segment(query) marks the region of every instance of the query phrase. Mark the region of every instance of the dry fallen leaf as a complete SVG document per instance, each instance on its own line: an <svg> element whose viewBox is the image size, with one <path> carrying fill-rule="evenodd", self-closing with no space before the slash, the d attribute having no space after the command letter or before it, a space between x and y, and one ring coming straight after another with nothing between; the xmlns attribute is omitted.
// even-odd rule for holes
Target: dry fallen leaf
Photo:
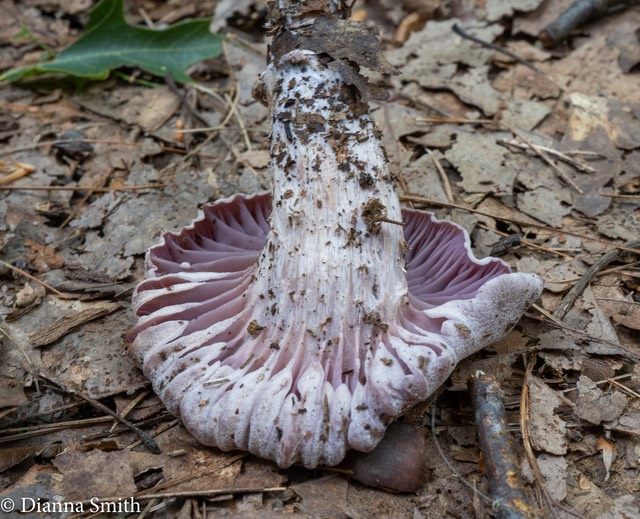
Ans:
<svg viewBox="0 0 640 519"><path fill-rule="evenodd" d="M106 452L95 449L88 452L73 450L69 450L59 455L54 459L53 464L62 472L65 499L79 501L86 500L96 497L121 497L126 498L134 494L137 490L134 480L134 474L132 460L142 455L147 457L149 466L154 466L156 456L145 453L136 453L129 451L120 451ZM95 469L100 466L100 470Z"/></svg>
<svg viewBox="0 0 640 519"><path fill-rule="evenodd" d="M24 308L29 306L33 303L37 303L38 300L42 300L46 294L46 289L41 285L33 283L33 285L27 282L24 287L16 295L15 305L20 308Z"/></svg>
<svg viewBox="0 0 640 519"><path fill-rule="evenodd" d="M619 417L623 412L628 402L628 398L622 393L618 391L614 391L610 393L606 393L600 389L591 379L585 376L581 376L577 382L578 396L574 412L577 417L590 423L596 425L606 422L610 422Z"/></svg>
<svg viewBox="0 0 640 519"><path fill-rule="evenodd" d="M48 272L52 269L59 269L65 264L62 255L56 253L53 247L40 244L28 238L24 240L25 245L30 249L29 255L29 259L34 268L39 272Z"/></svg>

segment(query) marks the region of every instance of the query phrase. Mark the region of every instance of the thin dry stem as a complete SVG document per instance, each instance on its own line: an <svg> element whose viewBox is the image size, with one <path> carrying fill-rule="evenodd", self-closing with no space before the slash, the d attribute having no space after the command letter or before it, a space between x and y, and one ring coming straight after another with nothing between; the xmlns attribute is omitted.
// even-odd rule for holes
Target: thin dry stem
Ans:
<svg viewBox="0 0 640 519"><path fill-rule="evenodd" d="M553 169L565 182L576 190L579 194L584 194L584 191L554 162L547 156L548 155L533 143L519 131L504 121L501 121L502 125L528 146L533 152Z"/></svg>
<svg viewBox="0 0 640 519"><path fill-rule="evenodd" d="M27 272L4 261L0 260L0 264L36 283L42 286L46 289L62 298L68 298L68 296L52 287L45 282L33 276Z"/></svg>
<svg viewBox="0 0 640 519"><path fill-rule="evenodd" d="M431 117L415 118L415 122L421 122L443 124L495 124L495 120L491 119L472 119L456 117L432 116Z"/></svg>
<svg viewBox="0 0 640 519"><path fill-rule="evenodd" d="M35 166L29 164L17 163L17 162L12 164L12 167L17 170L13 172L4 177L0 178L0 185L6 184L14 181L24 177L35 171Z"/></svg>
<svg viewBox="0 0 640 519"><path fill-rule="evenodd" d="M164 184L149 184L151 185L127 186L101 187L89 186L4 186L0 187L0 190L15 190L38 191L89 191L89 195L92 193L97 193L123 191L135 191L147 189L161 189L167 186Z"/></svg>
<svg viewBox="0 0 640 519"><path fill-rule="evenodd" d="M521 149L525 149L534 148L541 151L555 156L559 159L571 165L577 169L590 174L596 173L595 169L571 157L567 154L549 147L533 144L530 146L514 141L502 140L498 140L498 143L503 144Z"/></svg>
<svg viewBox="0 0 640 519"><path fill-rule="evenodd" d="M625 374L619 375L615 377L612 377L593 382L597 385L602 385L606 383L610 383L614 381L622 380L627 378L631 378L633 375L633 373L627 373ZM577 391L577 387L573 387L562 390L563 393L569 393L575 391Z"/></svg>
<svg viewBox="0 0 640 519"><path fill-rule="evenodd" d="M149 389L143 391L135 398L130 402L120 414L121 417L126 418L129 413L143 400L151 393ZM117 426L119 421L115 420L112 425L111 430L112 432Z"/></svg>
<svg viewBox="0 0 640 519"><path fill-rule="evenodd" d="M575 301L598 272L610 263L617 259L620 255L620 251L616 250L612 250L605 254L588 269L580 279L565 296L552 315L561 320L564 318ZM625 247L635 251L636 254L640 254L640 250L634 250L640 247L640 240L633 240L625 243Z"/></svg>
<svg viewBox="0 0 640 519"><path fill-rule="evenodd" d="M545 225L509 218L503 217L457 204L446 203L433 200L417 195L401 195L399 200L404 201L422 202L420 203L455 209L459 209L476 214L526 227L531 227L544 230L550 233L576 237L585 240L599 243L609 248L635 253L639 251L624 245L620 245L604 240L569 231L556 229Z"/></svg>
<svg viewBox="0 0 640 519"><path fill-rule="evenodd" d="M427 152L432 160L439 174L448 202L451 203L455 200L454 199L450 183L445 171L440 162L440 161L430 149L428 149Z"/></svg>
<svg viewBox="0 0 640 519"><path fill-rule="evenodd" d="M521 239L520 243L528 247L548 253L554 254L568 259L572 259L572 257L559 251L538 245L535 244L527 240ZM480 223L479 222L478 227L505 237L512 236L507 233L500 231L496 229L492 229Z"/></svg>

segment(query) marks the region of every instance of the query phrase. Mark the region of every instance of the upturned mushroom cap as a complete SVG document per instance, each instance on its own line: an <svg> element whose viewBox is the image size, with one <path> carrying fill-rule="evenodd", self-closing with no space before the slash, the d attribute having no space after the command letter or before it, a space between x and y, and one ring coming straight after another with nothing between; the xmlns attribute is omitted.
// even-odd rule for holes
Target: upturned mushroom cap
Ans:
<svg viewBox="0 0 640 519"><path fill-rule="evenodd" d="M460 360L504 336L541 292L542 284L537 276L511 273L509 265L496 258L475 259L467 233L454 223L437 220L430 212L402 210L406 246L406 287L398 294L390 294L395 318L382 323L376 315L364 316L365 327L354 326L349 315L334 314L312 329L306 322L287 320L284 307L276 307L272 288L291 289L291 296L305 284L304 277L292 278L292 272L282 272L282 278L263 282L257 269L268 242L272 202L269 193L251 196L237 195L204 207L195 221L177 234L168 233L147 253L146 278L137 288L132 302L139 321L129 334L131 355L141 366L165 404L203 444L248 451L286 467L297 461L308 467L339 464L348 449L371 451L383 436L386 425L408 407L429 397L447 378ZM313 314L320 302L297 299L298 315ZM328 313L331 308L331 293L320 304ZM341 297L347 298L355 288L345 283ZM319 263L304 273L317 269L321 276L324 264ZM353 300L356 313L362 301ZM313 262L313 256L300 260Z"/></svg>

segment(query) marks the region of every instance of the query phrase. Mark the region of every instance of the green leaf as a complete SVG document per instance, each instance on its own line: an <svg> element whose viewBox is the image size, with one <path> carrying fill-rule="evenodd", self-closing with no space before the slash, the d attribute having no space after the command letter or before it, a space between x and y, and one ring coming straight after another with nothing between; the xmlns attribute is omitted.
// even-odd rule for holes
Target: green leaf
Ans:
<svg viewBox="0 0 640 519"><path fill-rule="evenodd" d="M57 56L53 61L41 63L34 66L11 70L0 76L0 80L16 81L35 74L52 72L92 79L105 79L111 70L121 66L129 66L138 67L152 74L163 77L169 73L178 82L192 82L191 78L184 71L189 65L219 55L222 51L221 36L209 32L210 19L202 19L180 22L164 30L159 30L130 26L124 19L123 0L102 0L90 11L90 20L84 32L77 41Z"/></svg>

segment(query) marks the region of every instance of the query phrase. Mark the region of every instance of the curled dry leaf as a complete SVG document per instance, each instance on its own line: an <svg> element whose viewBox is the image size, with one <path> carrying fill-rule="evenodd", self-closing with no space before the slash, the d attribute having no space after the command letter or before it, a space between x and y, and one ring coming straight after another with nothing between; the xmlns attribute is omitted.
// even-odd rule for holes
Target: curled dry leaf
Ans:
<svg viewBox="0 0 640 519"><path fill-rule="evenodd" d="M602 437L597 440L596 449L601 451L604 465L606 471L606 475L604 481L608 481L610 477L610 470L614 457L614 446L604 438Z"/></svg>

